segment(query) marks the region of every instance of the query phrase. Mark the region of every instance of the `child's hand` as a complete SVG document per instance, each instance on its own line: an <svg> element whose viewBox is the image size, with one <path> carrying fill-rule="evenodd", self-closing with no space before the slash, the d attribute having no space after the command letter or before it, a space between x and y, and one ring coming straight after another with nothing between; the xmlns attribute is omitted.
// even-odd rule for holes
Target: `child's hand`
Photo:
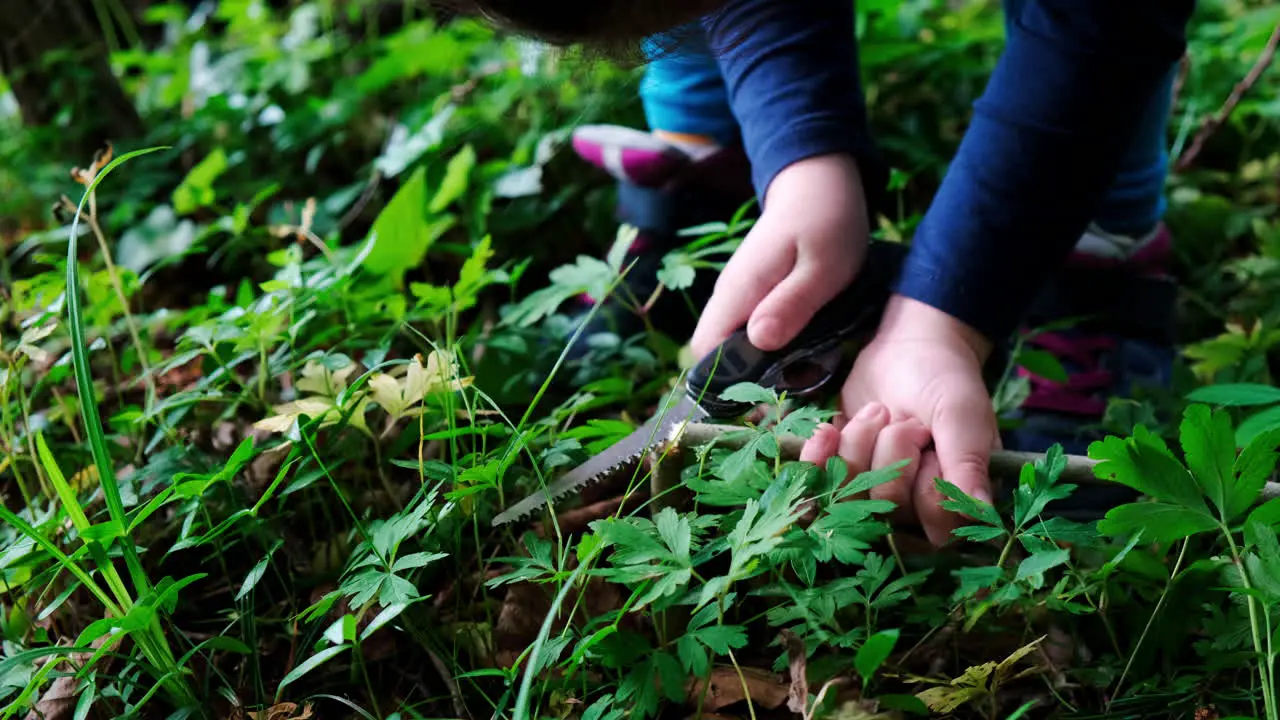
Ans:
<svg viewBox="0 0 1280 720"><path fill-rule="evenodd" d="M991 450L999 446L998 429L990 398L982 377L982 365L991 350L990 343L977 332L935 308L899 295L891 298L877 334L859 356L842 391L843 411L851 419L836 439L833 428L826 428L809 440L802 458L821 465L836 453L845 459L853 473L885 467L905 459L911 461L897 481L874 489L871 496L896 503L903 520L918 519L931 542L939 547L951 539L951 531L964 523L962 517L939 506L945 498L935 489L934 478L941 477L978 499L991 502L988 462Z"/></svg>
<svg viewBox="0 0 1280 720"><path fill-rule="evenodd" d="M860 174L852 158L842 155L828 155L803 160L784 169L770 184L761 217L722 271L690 342L695 357L704 357L745 323L751 343L765 351L783 347L809 322L813 314L849 284L863 263L870 233Z"/></svg>

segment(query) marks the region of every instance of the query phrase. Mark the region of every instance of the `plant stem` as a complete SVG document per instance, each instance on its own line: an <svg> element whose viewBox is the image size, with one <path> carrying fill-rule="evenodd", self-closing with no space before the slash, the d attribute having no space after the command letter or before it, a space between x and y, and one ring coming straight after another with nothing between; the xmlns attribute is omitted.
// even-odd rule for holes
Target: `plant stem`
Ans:
<svg viewBox="0 0 1280 720"><path fill-rule="evenodd" d="M1184 539L1177 559L1171 572L1170 577L1138 640L1137 646L1131 654L1111 696L1108 700L1106 708L1109 714L1112 703L1117 696L1137 654L1137 650L1142 646L1158 614L1162 608L1169 590L1176 579L1184 559L1189 543L1189 539Z"/></svg>
<svg viewBox="0 0 1280 720"><path fill-rule="evenodd" d="M1278 714L1269 669L1271 664L1270 655L1264 650L1259 624L1259 610L1256 598L1251 593L1246 596L1251 628L1251 633L1254 649L1259 657L1258 671L1262 689L1265 709L1268 720L1277 720ZM1253 589L1237 545L1229 528L1220 526L1228 544L1235 564L1240 574L1241 581L1247 591Z"/></svg>

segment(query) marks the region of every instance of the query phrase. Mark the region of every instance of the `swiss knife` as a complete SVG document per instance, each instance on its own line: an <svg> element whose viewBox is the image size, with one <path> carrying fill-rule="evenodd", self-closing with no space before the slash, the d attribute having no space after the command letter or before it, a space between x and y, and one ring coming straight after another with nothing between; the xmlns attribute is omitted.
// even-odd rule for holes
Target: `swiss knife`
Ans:
<svg viewBox="0 0 1280 720"><path fill-rule="evenodd" d="M664 399L654 416L629 435L545 487L510 506L492 520L495 527L530 517L533 513L587 487L644 455L657 443L662 442L678 424L728 420L748 412L754 405L722 398L724 390L741 383L752 383L786 393L788 397L804 397L819 391L838 373L844 354L841 350L846 343L865 341L876 330L891 292L891 287L905 259L908 246L890 241L872 241L859 273L849 286L815 313L812 319L792 341L778 350L764 351L750 344L745 327L739 328L689 371L680 391Z"/></svg>

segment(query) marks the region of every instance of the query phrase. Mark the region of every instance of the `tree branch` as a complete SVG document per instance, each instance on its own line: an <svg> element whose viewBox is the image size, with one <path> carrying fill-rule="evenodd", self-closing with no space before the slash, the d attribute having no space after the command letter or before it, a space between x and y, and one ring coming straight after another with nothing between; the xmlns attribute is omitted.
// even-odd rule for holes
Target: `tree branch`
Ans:
<svg viewBox="0 0 1280 720"><path fill-rule="evenodd" d="M1274 57L1280 44L1280 23L1274 30L1258 59L1243 79L1238 83L1217 113L1204 121L1187 149L1178 160L1174 171L1182 172L1188 169L1195 161L1207 142L1227 120L1244 96L1257 82Z"/></svg>

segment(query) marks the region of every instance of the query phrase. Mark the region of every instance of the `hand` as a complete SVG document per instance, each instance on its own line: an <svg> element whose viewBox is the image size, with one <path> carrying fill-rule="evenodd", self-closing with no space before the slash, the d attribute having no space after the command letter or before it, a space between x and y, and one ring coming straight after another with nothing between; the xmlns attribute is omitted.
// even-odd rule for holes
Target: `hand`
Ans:
<svg viewBox="0 0 1280 720"><path fill-rule="evenodd" d="M765 351L776 350L792 340L817 311L850 283L864 261L870 232L860 172L851 156L825 155L796 162L779 173L768 188L761 217L722 271L690 342L694 357L703 358L745 323L751 344Z"/></svg>
<svg viewBox="0 0 1280 720"><path fill-rule="evenodd" d="M837 453L850 465L850 477L864 471L883 468L903 460L910 461L896 481L871 490L872 498L894 501L903 520L918 519L932 544L940 547L952 538L951 532L963 523L962 517L940 506L945 499L935 487L934 478L941 477L977 499L992 502L988 465L991 450L999 446L999 435L991 400L982 377L982 366L993 348L977 331L929 305L896 295L890 300L876 335L859 356L842 391L843 412L852 419L841 429L826 425L807 442L801 459L821 465Z"/></svg>

